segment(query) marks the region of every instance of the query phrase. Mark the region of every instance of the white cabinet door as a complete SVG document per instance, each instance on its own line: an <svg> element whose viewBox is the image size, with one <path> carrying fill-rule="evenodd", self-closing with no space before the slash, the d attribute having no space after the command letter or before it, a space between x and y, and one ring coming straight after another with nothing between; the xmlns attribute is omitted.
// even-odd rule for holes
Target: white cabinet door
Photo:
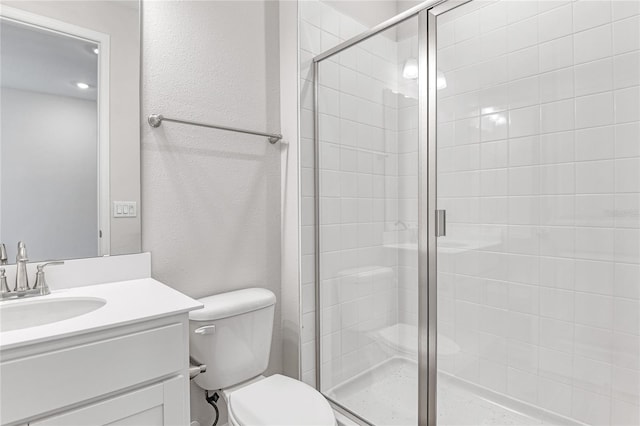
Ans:
<svg viewBox="0 0 640 426"><path fill-rule="evenodd" d="M103 426L107 425L116 426L181 426L188 423L188 416L185 424L184 415L184 395L179 391L184 388L184 379L181 375L164 382L118 396L77 409L30 423L31 426Z"/></svg>

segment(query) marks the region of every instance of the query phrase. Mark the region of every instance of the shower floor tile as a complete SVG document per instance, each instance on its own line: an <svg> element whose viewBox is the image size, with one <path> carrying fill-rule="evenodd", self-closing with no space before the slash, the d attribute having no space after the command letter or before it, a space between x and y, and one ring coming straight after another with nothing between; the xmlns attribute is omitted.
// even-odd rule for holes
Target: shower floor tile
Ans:
<svg viewBox="0 0 640 426"><path fill-rule="evenodd" d="M376 425L417 425L417 366L415 362L405 358L395 357L333 388L327 393L332 399ZM466 425L516 425L521 426L554 424L529 415L522 414L492 402L448 380L441 380L438 387L438 424L443 426Z"/></svg>

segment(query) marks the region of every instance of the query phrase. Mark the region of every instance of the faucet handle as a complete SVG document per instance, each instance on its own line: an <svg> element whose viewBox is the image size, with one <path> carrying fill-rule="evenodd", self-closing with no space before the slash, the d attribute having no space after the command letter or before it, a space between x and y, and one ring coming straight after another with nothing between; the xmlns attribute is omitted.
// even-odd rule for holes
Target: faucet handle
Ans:
<svg viewBox="0 0 640 426"><path fill-rule="evenodd" d="M0 268L0 295L2 295L10 293L10 290L8 286L6 274L5 276L5 268Z"/></svg>
<svg viewBox="0 0 640 426"><path fill-rule="evenodd" d="M52 261L41 264L37 265L36 280L33 289L40 289L40 293L43 295L49 294L50 291L45 279L44 268L51 265L55 266L58 265L63 265L65 261Z"/></svg>
<svg viewBox="0 0 640 426"><path fill-rule="evenodd" d="M8 258L6 248L4 243L0 243L0 265L4 265L8 264Z"/></svg>

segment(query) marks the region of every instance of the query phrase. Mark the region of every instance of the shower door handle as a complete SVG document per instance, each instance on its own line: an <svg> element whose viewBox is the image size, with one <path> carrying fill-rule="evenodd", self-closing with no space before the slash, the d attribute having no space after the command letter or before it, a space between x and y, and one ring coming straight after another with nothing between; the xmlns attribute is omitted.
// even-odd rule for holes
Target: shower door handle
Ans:
<svg viewBox="0 0 640 426"><path fill-rule="evenodd" d="M446 210L445 210L439 209L441 210L436 210L436 216L435 214L436 224L436 237L439 237L446 236Z"/></svg>

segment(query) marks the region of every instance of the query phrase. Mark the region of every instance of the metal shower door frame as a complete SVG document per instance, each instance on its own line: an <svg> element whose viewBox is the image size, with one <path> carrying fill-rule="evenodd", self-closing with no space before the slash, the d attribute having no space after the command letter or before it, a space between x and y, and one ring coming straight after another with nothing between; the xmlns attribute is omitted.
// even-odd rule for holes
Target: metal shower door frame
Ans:
<svg viewBox="0 0 640 426"><path fill-rule="evenodd" d="M321 391L321 335L320 242L320 169L319 140L318 73L320 62L411 18L418 17L419 74L418 78L419 92L419 171L418 226L419 230L418 245L418 296L419 300L418 325L418 426L435 426L437 422L437 226L436 218L437 198L437 119L436 115L437 101L437 16L473 0L428 0L318 55L313 58L314 150L314 181L315 301L316 389ZM327 396L323 395L334 405L354 419L368 425L367 420Z"/></svg>

